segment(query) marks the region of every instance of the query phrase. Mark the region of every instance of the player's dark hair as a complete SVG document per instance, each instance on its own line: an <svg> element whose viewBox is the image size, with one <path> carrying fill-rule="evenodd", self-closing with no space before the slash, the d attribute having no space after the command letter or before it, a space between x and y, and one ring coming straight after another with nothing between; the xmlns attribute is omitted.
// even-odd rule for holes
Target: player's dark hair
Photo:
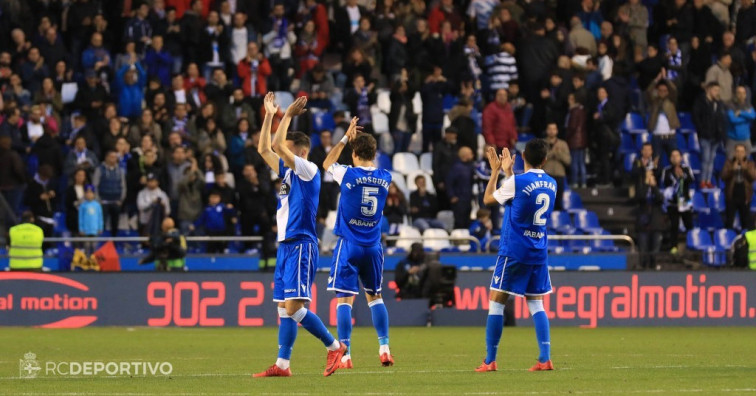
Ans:
<svg viewBox="0 0 756 396"><path fill-rule="evenodd" d="M311 146L311 142L310 137L303 133L298 131L289 132L287 136L287 140L293 141L295 147L308 149L309 150Z"/></svg>
<svg viewBox="0 0 756 396"><path fill-rule="evenodd" d="M372 161L375 157L377 149L377 143L375 139L372 135L365 133L358 133L354 140L351 143L351 147L353 151L357 157L363 160L368 161Z"/></svg>
<svg viewBox="0 0 756 396"><path fill-rule="evenodd" d="M536 168L540 168L544 163L546 159L549 149L549 144L543 139L537 138L529 141L526 145L523 156L525 161L532 167Z"/></svg>

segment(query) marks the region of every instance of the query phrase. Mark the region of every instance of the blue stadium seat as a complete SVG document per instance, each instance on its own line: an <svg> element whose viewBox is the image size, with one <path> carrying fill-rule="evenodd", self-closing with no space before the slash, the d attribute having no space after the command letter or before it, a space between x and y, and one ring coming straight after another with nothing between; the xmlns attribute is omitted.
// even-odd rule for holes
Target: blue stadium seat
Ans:
<svg viewBox="0 0 756 396"><path fill-rule="evenodd" d="M689 133L691 134L687 134L688 138L687 144L688 150L689 151L693 152L700 153L700 145L697 134L695 133Z"/></svg>
<svg viewBox="0 0 756 396"><path fill-rule="evenodd" d="M620 133L621 139L619 150L620 153L623 154L633 153L637 152L637 150L634 137L628 132L624 132Z"/></svg>
<svg viewBox="0 0 756 396"><path fill-rule="evenodd" d="M699 213L694 223L696 227L712 231L718 229L723 228L724 226L721 216L718 212L711 212L707 213Z"/></svg>
<svg viewBox="0 0 756 396"><path fill-rule="evenodd" d="M595 212L589 211L582 211L582 212L575 214L575 220L574 224L577 229L587 233L601 232L601 228L599 224L598 218Z"/></svg>
<svg viewBox="0 0 756 396"><path fill-rule="evenodd" d="M581 252L586 254L591 252L591 244L589 240L567 240L566 243L566 250L573 252ZM573 230L567 235L584 235L581 231Z"/></svg>
<svg viewBox="0 0 756 396"><path fill-rule="evenodd" d="M615 244L613 240L592 240L591 243L591 247L593 251L602 252L616 252L620 250ZM601 229L600 232L593 233L596 235L611 235L608 231Z"/></svg>
<svg viewBox="0 0 756 396"><path fill-rule="evenodd" d="M632 171L634 161L635 161L638 155L635 153L629 153L624 156L623 162L623 166L624 170L628 173Z"/></svg>
<svg viewBox="0 0 756 396"><path fill-rule="evenodd" d="M713 166L714 175L718 175L721 174L722 169L723 169L727 159L725 154L722 152L718 151L715 157L714 162L714 168Z"/></svg>
<svg viewBox="0 0 756 396"><path fill-rule="evenodd" d="M676 133L676 139L677 147L681 152L685 153L689 151L687 135L685 134L680 133Z"/></svg>
<svg viewBox="0 0 756 396"><path fill-rule="evenodd" d="M520 174L524 172L524 162L522 158L522 155L518 154L515 158L514 164L513 167L513 172L516 174Z"/></svg>
<svg viewBox="0 0 756 396"><path fill-rule="evenodd" d="M716 248L722 250L728 250L731 248L734 241L737 236L733 230L725 229L720 229L714 232L714 243Z"/></svg>
<svg viewBox="0 0 756 396"><path fill-rule="evenodd" d="M66 220L65 212L55 212L53 215L54 224L54 228L53 232L56 234L59 234L64 232L67 231Z"/></svg>
<svg viewBox="0 0 756 396"><path fill-rule="evenodd" d="M680 132L685 134L690 133L695 133L695 127L693 123L691 114L686 112L678 112L678 118L681 125L679 129Z"/></svg>
<svg viewBox="0 0 756 396"><path fill-rule="evenodd" d="M698 213L710 213L710 207L707 203L704 196L701 192L697 191L693 194L692 199L693 210Z"/></svg>
<svg viewBox="0 0 756 396"><path fill-rule="evenodd" d="M647 132L643 132L645 133L638 134L638 142L637 144L638 150L639 152L644 143L650 143L652 139L652 135Z"/></svg>
<svg viewBox="0 0 756 396"><path fill-rule="evenodd" d="M564 251L564 246L560 240L557 240L553 238L548 238L548 251L551 253L563 253Z"/></svg>
<svg viewBox="0 0 756 396"><path fill-rule="evenodd" d="M624 132L636 134L646 132L646 128L644 119L639 113L629 112L625 117L620 126L620 130Z"/></svg>
<svg viewBox="0 0 756 396"><path fill-rule="evenodd" d="M563 209L570 213L575 213L584 210L584 207L580 195L570 190L566 190L563 194Z"/></svg>
<svg viewBox="0 0 756 396"><path fill-rule="evenodd" d="M700 159L697 153L691 152L683 153L683 159L684 163L688 165L691 169L695 175L700 174L702 168Z"/></svg>
<svg viewBox="0 0 756 396"><path fill-rule="evenodd" d="M378 168L385 169L389 171L392 171L393 169L391 157L385 153L381 152L378 152L376 160Z"/></svg>
<svg viewBox="0 0 756 396"><path fill-rule="evenodd" d="M518 135L518 139L517 139L519 143L526 143L531 140L535 138L536 137L532 134L528 133L523 133Z"/></svg>
<svg viewBox="0 0 756 396"><path fill-rule="evenodd" d="M334 131L333 130L335 127L335 122L331 113L327 111L312 111L313 127L316 132L319 133L324 130Z"/></svg>
<svg viewBox="0 0 756 396"><path fill-rule="evenodd" d="M687 247L694 250L702 251L714 248L714 245L709 234L705 229L695 228L687 232Z"/></svg>
<svg viewBox="0 0 756 396"><path fill-rule="evenodd" d="M725 198L722 190L716 189L711 191L708 195L707 199L709 204L709 207L713 210L720 213L725 211Z"/></svg>
<svg viewBox="0 0 756 396"><path fill-rule="evenodd" d="M561 234L565 234L575 230L571 223L570 217L568 213L564 211L552 211L551 218L549 223L549 228L555 230Z"/></svg>
<svg viewBox="0 0 756 396"><path fill-rule="evenodd" d="M756 212L756 199L752 199L752 204L751 202L750 210L752 213Z"/></svg>

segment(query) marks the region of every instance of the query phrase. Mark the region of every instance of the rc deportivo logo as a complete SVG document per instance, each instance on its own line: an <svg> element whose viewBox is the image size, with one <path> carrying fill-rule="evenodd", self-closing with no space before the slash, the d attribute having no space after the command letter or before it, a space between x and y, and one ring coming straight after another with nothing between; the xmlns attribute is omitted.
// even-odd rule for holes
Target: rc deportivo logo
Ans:
<svg viewBox="0 0 756 396"><path fill-rule="evenodd" d="M42 369L39 363L36 359L36 354L31 352L27 352L22 359L19 360L19 377L25 379L32 379L37 377L39 373Z"/></svg>

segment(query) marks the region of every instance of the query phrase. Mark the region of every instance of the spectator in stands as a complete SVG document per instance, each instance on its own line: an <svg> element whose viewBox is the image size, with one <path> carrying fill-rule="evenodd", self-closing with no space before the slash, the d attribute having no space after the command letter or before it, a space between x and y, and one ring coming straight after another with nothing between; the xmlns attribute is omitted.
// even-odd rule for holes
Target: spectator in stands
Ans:
<svg viewBox="0 0 756 396"><path fill-rule="evenodd" d="M734 229L735 214L737 213L740 218L740 230L750 230L753 228L752 217L750 211L750 206L753 195L753 184L756 179L756 165L749 157L744 144L735 144L734 153L725 164L722 173L721 177L725 184L726 221L725 222L725 228Z"/></svg>
<svg viewBox="0 0 756 396"><path fill-rule="evenodd" d="M701 147L702 166L701 177L701 187L712 188L713 165L717 149L725 137L726 122L725 107L721 100L721 91L720 87L716 81L707 83L705 93L700 95L694 104L692 117L698 136L699 143Z"/></svg>
<svg viewBox="0 0 756 396"><path fill-rule="evenodd" d="M417 175L414 180L417 187L417 190L410 193L410 214L412 218L412 224L422 232L429 228L437 228L444 229L445 225L440 221L435 218L438 212L438 205L436 196L427 191L425 175Z"/></svg>
<svg viewBox="0 0 756 396"><path fill-rule="evenodd" d="M335 90L335 84L333 78L330 73L327 73L322 63L317 63L311 70L307 72L301 82L300 90L308 95L308 106L311 107L329 110L332 108L331 98Z"/></svg>
<svg viewBox="0 0 756 396"><path fill-rule="evenodd" d="M119 115L127 118L134 119L140 116L144 96L143 91L146 85L146 74L139 62L127 66L123 66L117 73L115 81L115 90L118 95L118 99Z"/></svg>
<svg viewBox="0 0 756 396"><path fill-rule="evenodd" d="M659 82L659 77L666 62L665 58L659 53L658 46L653 43L648 45L646 58L642 58L642 53L636 53L636 68L638 72L638 85L643 92L647 92L649 88L653 89L655 83Z"/></svg>
<svg viewBox="0 0 756 396"><path fill-rule="evenodd" d="M118 227L121 210L127 194L126 171L119 166L117 154L115 151L108 151L103 162L95 170L92 180L94 185L97 189L105 217L105 221L109 223L110 231L110 236L116 236L118 231Z"/></svg>
<svg viewBox="0 0 756 396"><path fill-rule="evenodd" d="M102 151L106 153L111 150L115 150L117 141L120 138L125 138L128 136L120 118L114 117L109 120L108 125L108 130L102 132L103 134L101 138L100 146Z"/></svg>
<svg viewBox="0 0 756 396"><path fill-rule="evenodd" d="M163 36L157 35L152 37L151 47L148 49L144 59L145 66L147 70L147 77L151 78L156 77L165 86L170 85L171 75L173 67L173 59L171 53L164 46Z"/></svg>
<svg viewBox="0 0 756 396"><path fill-rule="evenodd" d="M52 117L58 126L62 128L61 118L61 114L64 110L63 106L62 97L59 91L56 89L52 78L48 77L42 80L41 89L34 94L34 102L42 107L48 117Z"/></svg>
<svg viewBox="0 0 756 396"><path fill-rule="evenodd" d="M737 86L735 94L735 98L731 106L727 111L727 117L729 121L729 127L727 133L726 153L729 158L734 154L734 147L739 144L745 145L746 153L751 153L752 149L751 140L751 128L756 118L756 112L748 100L746 87L742 86Z"/></svg>
<svg viewBox="0 0 756 396"><path fill-rule="evenodd" d="M353 82L354 78L358 75L362 76L364 79L369 80L372 74L372 66L361 49L355 48L350 51L346 59L342 68L342 72L346 77L345 87L349 87L354 85Z"/></svg>
<svg viewBox="0 0 756 396"><path fill-rule="evenodd" d="M682 162L682 156L679 150L673 149L669 157L670 165L664 168L661 174L661 184L660 188L664 188L664 195L667 205L667 214L670 220L670 232L673 254L677 253L677 247L679 231L679 221L682 220L686 230L690 230L693 226L692 213L692 205L690 191L694 184L695 180L692 170L687 165Z"/></svg>
<svg viewBox="0 0 756 396"><path fill-rule="evenodd" d="M638 46L642 48L645 48L647 44L647 30L649 26L649 12L645 5L639 0L629 0L626 6L629 18L627 22L627 26L629 30L629 36L633 46Z"/></svg>
<svg viewBox="0 0 756 396"><path fill-rule="evenodd" d="M72 180L72 184L68 185L65 192L65 208L66 228L75 235L78 235L79 231L79 220L78 216L79 212L79 206L84 199L85 187L89 184L87 172L83 169L77 169L74 174Z"/></svg>
<svg viewBox="0 0 756 396"><path fill-rule="evenodd" d="M127 22L124 33L124 37L125 39L136 43L136 51L139 53L143 53L146 46L150 44L153 31L151 24L147 18L149 14L149 4L143 3L137 7L134 17Z"/></svg>
<svg viewBox="0 0 756 396"><path fill-rule="evenodd" d="M407 44L408 40L405 29L403 25L397 25L392 36L387 52L385 64L386 73L390 78L394 78L400 75L405 67L409 64Z"/></svg>
<svg viewBox="0 0 756 396"><path fill-rule="evenodd" d="M271 202L276 203L271 198L270 184L261 182L260 176L253 165L247 163L243 170L243 178L237 182L236 189L238 197L238 209L241 213L241 231L243 236L262 236L264 239L262 246L263 259L269 257L271 253L270 242L272 238L271 233ZM245 247L249 250L252 245L246 242Z"/></svg>
<svg viewBox="0 0 756 396"><path fill-rule="evenodd" d="M394 182L389 185L389 190L383 214L389 224L389 235L397 235L399 232L399 226L404 222L404 217L407 213L407 206L405 196L398 188Z"/></svg>
<svg viewBox="0 0 756 396"><path fill-rule="evenodd" d="M182 146L174 147L171 153L171 160L167 162L165 166L163 180L165 180L165 189L167 194L170 199L171 211L173 213L177 212L179 195L178 192L178 185L183 178L185 169L190 167L191 164L186 155L186 149Z"/></svg>
<svg viewBox="0 0 756 396"><path fill-rule="evenodd" d="M587 122L586 112L582 102L578 101L576 92L568 95L568 104L569 110L565 121L566 141L568 145L571 158L570 165L570 180L572 188L587 187L587 182L586 161L587 135L586 120Z"/></svg>
<svg viewBox="0 0 756 396"><path fill-rule="evenodd" d="M646 171L652 171L656 176L659 172L659 156L654 153L653 146L650 142L646 142L642 146L639 157L634 160L631 175L634 185L638 186L646 181Z"/></svg>
<svg viewBox="0 0 756 396"><path fill-rule="evenodd" d="M205 197L208 198L210 193L214 192L218 193L221 199L221 203L232 209L236 206L236 195L234 190L229 183L228 174L222 169L215 171L214 178L214 182L206 184L206 193Z"/></svg>
<svg viewBox="0 0 756 396"><path fill-rule="evenodd" d="M92 172L97 166L99 162L94 152L88 149L87 142L84 136L81 135L77 135L74 141L73 149L68 154L64 164L64 173L67 177L71 177L75 169L79 167L86 169L88 172Z"/></svg>
<svg viewBox="0 0 756 396"><path fill-rule="evenodd" d="M500 49L495 53L485 57L485 68L486 72L485 76L487 83L484 87L486 96L490 96L500 89L508 89L511 82L517 80L518 76L518 69L515 57L515 46L511 43L506 42L501 44Z"/></svg>
<svg viewBox="0 0 756 396"><path fill-rule="evenodd" d="M37 172L26 188L24 202L29 208L34 215L36 225L43 229L45 236L51 236L53 231L54 222L53 217L54 211L57 207L57 196L56 192L57 188L55 181L53 180L54 172L51 166L44 164L39 166L39 168Z"/></svg>
<svg viewBox="0 0 756 396"><path fill-rule="evenodd" d="M756 36L756 7L752 1L746 0L740 0L740 8L737 13L736 26L735 33L736 31L736 42L741 45L745 44L750 39Z"/></svg>
<svg viewBox="0 0 756 396"><path fill-rule="evenodd" d="M20 155L12 149L12 141L11 136L0 129L0 192L8 204L13 213L19 213L21 204L23 197L24 185L26 181L26 167Z"/></svg>
<svg viewBox="0 0 756 396"><path fill-rule="evenodd" d="M425 263L425 253L422 243L416 242L411 245L410 251L406 258L400 261L396 267L395 278L395 282L398 289L397 298L408 299L425 297L429 295L429 284L426 282L428 269Z"/></svg>
<svg viewBox="0 0 756 396"><path fill-rule="evenodd" d="M373 133L372 124L372 117L370 107L376 103L375 83L366 84L366 78L359 74L354 76L352 83L353 88L346 91L343 100L352 115L359 117L359 125L365 128L365 132L369 133Z"/></svg>
<svg viewBox="0 0 756 396"><path fill-rule="evenodd" d="M331 42L335 45L335 49L342 50L348 50L351 44L351 40L352 34L356 32L359 28L359 22L362 16L367 15L367 11L362 5L358 5L358 0L347 0L344 6L334 7L334 28L331 37Z"/></svg>
<svg viewBox="0 0 756 396"><path fill-rule="evenodd" d="M517 141L517 134L515 117L511 106L508 101L508 94L506 90L501 89L496 92L496 99L485 107L483 113L482 130L486 143L495 146L498 152L505 148L510 149L514 149Z"/></svg>
<svg viewBox="0 0 756 396"><path fill-rule="evenodd" d="M570 19L570 27L571 27L568 38L572 48L585 48L591 56L595 56L597 50L595 37L583 26L581 20L576 15Z"/></svg>
<svg viewBox="0 0 756 396"><path fill-rule="evenodd" d="M11 141L11 148L19 154L26 154L27 148L22 139L22 134L20 129L21 117L21 112L18 108L6 109L4 120L0 124L0 134L8 137Z"/></svg>
<svg viewBox="0 0 756 396"><path fill-rule="evenodd" d="M444 95L450 92L451 88L446 78L442 73L442 67L438 66L433 66L433 73L426 78L420 90L423 108L422 111L422 142L423 152L428 152L441 138L441 133L443 126L443 99Z"/></svg>
<svg viewBox="0 0 756 396"><path fill-rule="evenodd" d="M142 113L139 121L132 123L129 131L128 138L129 142L132 146L136 146L140 145L143 138L148 135L153 139L158 141L162 141L162 130L159 124L155 122L151 108L142 109Z"/></svg>
<svg viewBox="0 0 756 396"><path fill-rule="evenodd" d="M445 183L447 194L455 219L454 228L468 228L469 226L472 207L472 187L474 167L473 163L474 157L471 149L467 147L463 147L459 149L457 162L451 168L446 176Z"/></svg>
<svg viewBox="0 0 756 396"><path fill-rule="evenodd" d="M670 36L667 41L667 50L665 54L666 61L665 68L668 81L673 82L678 87L680 87L682 82L682 75L684 71L683 66L684 62L682 50L680 49L676 38Z"/></svg>
<svg viewBox="0 0 756 396"><path fill-rule="evenodd" d="M612 182L612 157L614 149L619 143L619 137L616 128L618 120L621 116L617 114L615 108L610 101L606 88L600 87L597 92L598 105L596 111L593 115L594 133L593 139L597 142L598 147L597 151L598 163L597 179L599 185L606 186Z"/></svg>
<svg viewBox="0 0 756 396"><path fill-rule="evenodd" d="M145 178L146 180L145 187L137 194L137 205L139 212L139 222L142 235L151 235L150 229L162 222L163 218L171 214L170 202L167 195L159 186L157 175L153 173L148 173ZM158 219L160 222L156 223Z"/></svg>
<svg viewBox="0 0 756 396"><path fill-rule="evenodd" d="M271 21L271 28L267 33L263 35L262 40L265 46L265 53L271 65L273 72L269 79L270 90L275 91L279 91L288 90L290 85L289 69L293 68L292 53L292 45L296 43L297 37L290 22L284 15L285 11L283 3L274 3Z"/></svg>
<svg viewBox="0 0 756 396"><path fill-rule="evenodd" d="M446 176L449 172L457 157L458 148L457 140L458 134L455 128L450 127L445 130L444 139L435 145L432 153L433 157L432 165L433 171L433 179L439 201L439 208L444 209L448 208L448 201L446 183Z"/></svg>
<svg viewBox="0 0 756 396"><path fill-rule="evenodd" d="M395 152L406 152L408 148L416 128L416 115L413 109L412 100L414 93L410 91L407 73L405 68L402 73L402 77L395 80L392 85L390 96L391 106L389 116L389 129L392 133L395 144Z"/></svg>
<svg viewBox="0 0 756 396"><path fill-rule="evenodd" d="M197 227L201 227L206 235L213 237L221 237L226 236L232 223L236 223L235 212L232 206L221 203L221 192L214 190L210 192L207 205L197 219L190 227L192 231ZM226 241L214 241L207 244L207 253L223 253L226 248Z"/></svg>
<svg viewBox="0 0 756 396"><path fill-rule="evenodd" d="M562 196L565 188L566 172L571 163L571 157L569 148L566 142L557 136L559 131L556 123L549 123L546 128L545 139L549 146L549 151L546 158L546 161L543 166L543 170L550 176L554 178L557 184L557 188L556 197L554 205L554 210L562 210Z"/></svg>
<svg viewBox="0 0 756 396"><path fill-rule="evenodd" d="M441 0L436 6L431 9L428 15L428 21L429 29L432 34L440 34L442 22L447 21L451 23L452 29L459 30L464 22L464 18L454 5L453 0Z"/></svg>
<svg viewBox="0 0 756 396"><path fill-rule="evenodd" d="M104 229L103 210L101 205L96 198L95 189L94 185L86 185L84 198L78 208L78 224L79 226L78 233L83 236L97 236L102 234ZM92 252L94 249L94 243L88 243L87 251Z"/></svg>
<svg viewBox="0 0 756 396"><path fill-rule="evenodd" d="M229 63L230 52L228 47L229 41L229 36L224 30L224 26L217 11L209 11L205 26L201 33L200 38L198 56L199 64L203 66L205 79L209 79L212 70L219 68L225 68L225 65Z"/></svg>
<svg viewBox="0 0 756 396"><path fill-rule="evenodd" d="M38 105L33 105L28 113L27 120L21 128L21 135L22 139L27 145L29 144L34 145L44 134L47 130L50 134L54 133L57 134L57 127L54 120L47 119L43 117L42 108Z"/></svg>
<svg viewBox="0 0 756 396"><path fill-rule="evenodd" d="M471 115L473 108L473 104L468 98L461 98L453 108L449 111L448 116L451 123L450 127L457 129L457 142L459 147L469 147L476 154L478 150L478 136L476 132L476 127L475 122L472 118Z"/></svg>
<svg viewBox="0 0 756 396"><path fill-rule="evenodd" d="M735 44L735 36L733 32L729 31L725 31L721 36L722 40L720 50L730 54L732 60L731 62L730 71L733 77L733 89L737 88L737 83L747 77L744 75L747 73L746 68L746 56L743 50Z"/></svg>
<svg viewBox="0 0 756 396"><path fill-rule="evenodd" d="M600 28L603 18L599 9L602 2L590 0L582 0L580 10L577 14L586 29L590 31L596 39L601 38Z"/></svg>
<svg viewBox="0 0 756 396"><path fill-rule="evenodd" d="M658 153L665 152L668 156L671 151L677 148L676 131L680 126L680 122L677 114L676 103L676 89L674 84L670 83L665 80L661 80L661 75L656 83L652 84L647 92L649 107L649 117L648 128L652 135L652 142L654 146L654 151Z"/></svg>
<svg viewBox="0 0 756 396"><path fill-rule="evenodd" d="M719 57L717 63L713 65L707 70L705 78L705 83L717 82L720 88L720 98L723 103L728 104L732 101L733 95L733 76L730 70L732 63L732 56L727 52L722 52Z"/></svg>
<svg viewBox="0 0 756 396"><path fill-rule="evenodd" d="M470 235L476 238L480 241L482 248L486 246L491 237L493 226L491 218L491 211L486 208L480 208L476 214L476 220L472 222L469 228Z"/></svg>
<svg viewBox="0 0 756 396"><path fill-rule="evenodd" d="M23 62L20 68L20 76L25 87L31 92L37 92L40 88L43 80L49 76L50 74L48 67L44 62L44 60L40 55L38 48L33 47L29 49L26 61Z"/></svg>
<svg viewBox="0 0 756 396"><path fill-rule="evenodd" d="M636 216L637 241L640 253L641 269L647 269L656 268L656 254L660 251L663 238L663 232L667 229L666 218L662 209L662 205L664 201L664 196L660 190L655 176L653 170L641 170L641 177L636 185L636 192L635 199L638 205Z"/></svg>
<svg viewBox="0 0 756 396"><path fill-rule="evenodd" d="M532 34L528 37L524 38L518 48L519 57L518 62L519 78L524 97L531 103L537 99L539 90L547 82L548 74L555 64L560 52L556 44L549 38L545 37L545 30L542 24L534 23L531 28Z"/></svg>

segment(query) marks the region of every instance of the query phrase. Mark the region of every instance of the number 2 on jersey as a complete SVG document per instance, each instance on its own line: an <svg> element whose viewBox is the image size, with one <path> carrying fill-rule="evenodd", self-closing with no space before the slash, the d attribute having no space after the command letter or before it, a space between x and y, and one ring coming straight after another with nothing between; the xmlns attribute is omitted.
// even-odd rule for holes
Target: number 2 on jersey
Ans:
<svg viewBox="0 0 756 396"><path fill-rule="evenodd" d="M376 196L380 190L376 187L363 187L362 196L362 202L361 211L362 215L367 216L372 216L376 214L378 201Z"/></svg>
<svg viewBox="0 0 756 396"><path fill-rule="evenodd" d="M533 219L533 224L535 225L542 226L546 225L546 218L543 217L546 211L548 210L550 202L550 198L548 194L543 193L536 195L536 205L542 205L535 213Z"/></svg>

